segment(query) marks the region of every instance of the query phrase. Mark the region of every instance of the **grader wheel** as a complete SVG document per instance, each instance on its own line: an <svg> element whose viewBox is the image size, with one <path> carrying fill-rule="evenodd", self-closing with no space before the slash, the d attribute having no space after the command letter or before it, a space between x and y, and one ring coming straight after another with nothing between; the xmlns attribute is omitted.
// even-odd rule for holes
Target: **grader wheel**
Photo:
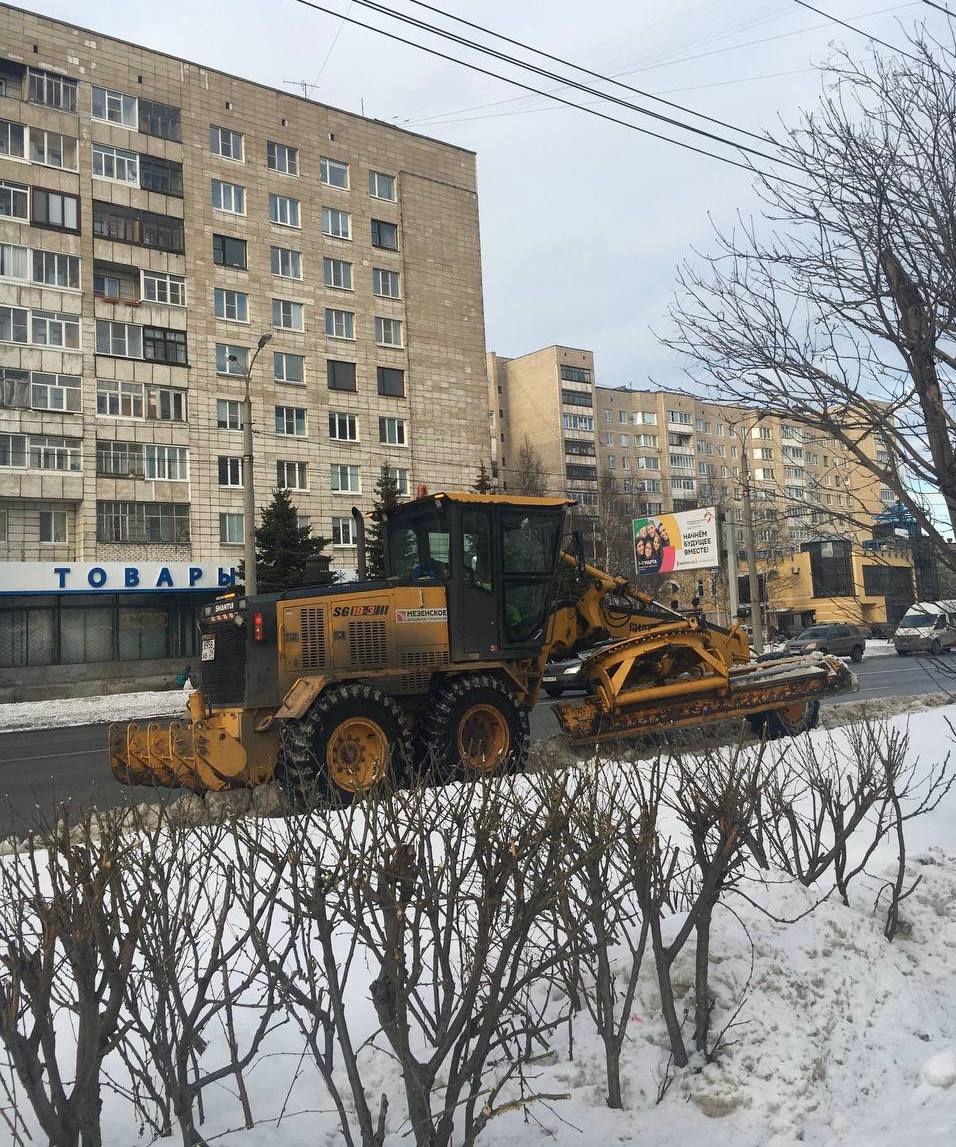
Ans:
<svg viewBox="0 0 956 1147"><path fill-rule="evenodd" d="M403 713L394 700L371 686L355 683L330 688L320 696L305 717L285 723L275 776L278 786L291 807L301 809L318 800L343 805L351 803L357 795L405 778L411 761L410 737Z"/></svg>
<svg viewBox="0 0 956 1147"><path fill-rule="evenodd" d="M433 691L418 721L415 740L416 761L421 770L434 773L438 779L464 778L521 771L526 759L530 736L528 714L517 702L507 684L491 674L471 673L445 680Z"/></svg>
<svg viewBox="0 0 956 1147"><path fill-rule="evenodd" d="M796 736L809 731L816 727L819 721L819 700L801 700L783 708L751 715L749 719L753 731L759 736L765 733L768 739L777 739Z"/></svg>

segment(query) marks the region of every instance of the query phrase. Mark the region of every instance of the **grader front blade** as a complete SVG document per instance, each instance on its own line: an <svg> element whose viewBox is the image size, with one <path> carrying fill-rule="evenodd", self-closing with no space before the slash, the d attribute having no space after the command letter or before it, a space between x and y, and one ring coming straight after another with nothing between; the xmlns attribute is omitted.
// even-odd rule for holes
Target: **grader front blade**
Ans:
<svg viewBox="0 0 956 1147"><path fill-rule="evenodd" d="M278 731L257 732L254 728L256 713L239 710L226 710L207 715L200 693L194 693L190 699L190 721L154 722L144 727L137 723L111 725L109 729L109 759L114 776L121 784L187 788L196 791L218 791L260 784L269 779L274 769L278 748Z"/></svg>
<svg viewBox="0 0 956 1147"><path fill-rule="evenodd" d="M689 673L655 684L627 685L627 673L602 672L595 666L596 692L582 702L562 702L554 707L560 726L572 744L579 745L638 736L773 712L792 713L796 708L829 696L855 691L858 685L854 674L835 656L813 655L732 667L727 671Z"/></svg>

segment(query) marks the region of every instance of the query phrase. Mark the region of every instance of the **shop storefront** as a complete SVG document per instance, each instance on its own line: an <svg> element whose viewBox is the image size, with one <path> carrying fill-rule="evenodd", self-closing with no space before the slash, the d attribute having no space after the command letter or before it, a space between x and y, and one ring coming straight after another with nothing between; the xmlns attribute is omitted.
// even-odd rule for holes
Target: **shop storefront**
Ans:
<svg viewBox="0 0 956 1147"><path fill-rule="evenodd" d="M74 686L78 694L105 689L162 688L197 657L197 610L235 582L235 571L227 566L178 563L0 563L0 700L62 695L64 685Z"/></svg>

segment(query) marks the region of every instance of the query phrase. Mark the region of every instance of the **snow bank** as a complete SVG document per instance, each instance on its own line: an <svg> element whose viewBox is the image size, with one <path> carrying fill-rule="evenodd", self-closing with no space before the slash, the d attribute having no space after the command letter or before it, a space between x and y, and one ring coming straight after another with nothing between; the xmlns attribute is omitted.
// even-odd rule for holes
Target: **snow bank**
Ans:
<svg viewBox="0 0 956 1147"><path fill-rule="evenodd" d="M154 691L12 703L0 705L0 731L9 731L95 724L152 717L173 716L184 712L191 689Z"/></svg>

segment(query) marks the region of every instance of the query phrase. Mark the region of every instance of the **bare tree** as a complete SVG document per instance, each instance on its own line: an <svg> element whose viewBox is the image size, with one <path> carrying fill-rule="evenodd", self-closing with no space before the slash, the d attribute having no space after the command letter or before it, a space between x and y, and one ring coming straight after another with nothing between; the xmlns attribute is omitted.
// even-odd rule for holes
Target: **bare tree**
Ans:
<svg viewBox="0 0 956 1147"><path fill-rule="evenodd" d="M525 496L542 497L546 493L547 483L542 460L540 455L527 436L519 450L517 465L514 469L513 476L508 482L512 491Z"/></svg>
<svg viewBox="0 0 956 1147"><path fill-rule="evenodd" d="M781 179L758 178L757 187L765 205L762 218L740 220L736 228L715 230L716 251L680 268L678 294L671 311L676 330L665 342L688 356L692 372L709 381L719 397L754 411L777 414L845 447L858 470L889 488L917 521L944 564L954 564L943 531L920 492L939 489L947 509L947 534L956 534L956 459L953 418L956 318L956 88L953 43L935 43L920 32L911 37L907 56L874 55L861 63L843 54L831 64L820 103L778 142L786 167ZM845 507L845 515L872 524L872 509Z"/></svg>

